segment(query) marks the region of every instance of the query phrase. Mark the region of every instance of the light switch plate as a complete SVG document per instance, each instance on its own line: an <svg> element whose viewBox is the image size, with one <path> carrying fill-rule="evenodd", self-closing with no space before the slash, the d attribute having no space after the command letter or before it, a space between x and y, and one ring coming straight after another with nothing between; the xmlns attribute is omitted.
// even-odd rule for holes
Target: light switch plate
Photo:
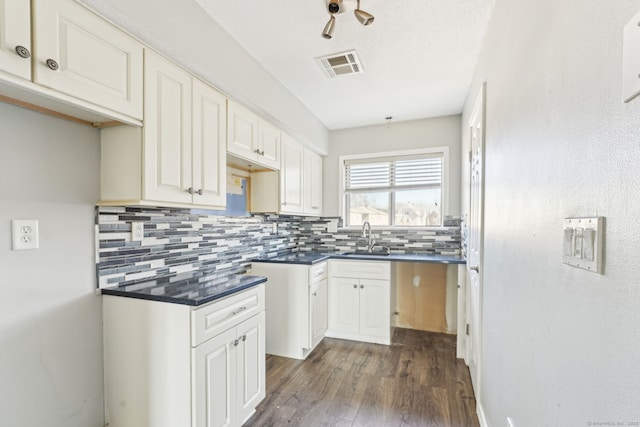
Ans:
<svg viewBox="0 0 640 427"><path fill-rule="evenodd" d="M625 25L623 32L623 98L625 103L630 101L640 94L640 11Z"/></svg>
<svg viewBox="0 0 640 427"><path fill-rule="evenodd" d="M604 217L584 217L580 218L565 218L563 226L563 262L568 265L597 273L602 274L603 270L602 265L602 258L604 246Z"/></svg>

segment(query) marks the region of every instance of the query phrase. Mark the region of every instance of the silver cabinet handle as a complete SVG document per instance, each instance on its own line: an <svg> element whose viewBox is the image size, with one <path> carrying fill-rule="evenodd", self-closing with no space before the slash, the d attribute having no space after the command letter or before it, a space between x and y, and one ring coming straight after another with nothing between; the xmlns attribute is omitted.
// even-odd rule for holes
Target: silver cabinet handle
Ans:
<svg viewBox="0 0 640 427"><path fill-rule="evenodd" d="M20 57L25 58L25 59L30 57L31 56L30 51L26 48L22 46L16 46L15 49L16 52Z"/></svg>
<svg viewBox="0 0 640 427"><path fill-rule="evenodd" d="M243 306L238 309L232 312L232 316L234 316L248 309L247 308L246 306L245 306Z"/></svg>
<svg viewBox="0 0 640 427"><path fill-rule="evenodd" d="M50 69L55 71L58 70L59 66L59 65L55 60L51 59L47 59L46 62L46 64Z"/></svg>
<svg viewBox="0 0 640 427"><path fill-rule="evenodd" d="M477 273L479 273L479 265L472 265L474 266L469 266L469 269L476 272Z"/></svg>

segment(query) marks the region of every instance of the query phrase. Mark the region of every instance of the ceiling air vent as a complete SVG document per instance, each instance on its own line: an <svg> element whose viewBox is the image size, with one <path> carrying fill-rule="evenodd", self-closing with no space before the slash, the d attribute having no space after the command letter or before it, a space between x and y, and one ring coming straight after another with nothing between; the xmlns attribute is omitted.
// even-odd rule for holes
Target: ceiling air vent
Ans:
<svg viewBox="0 0 640 427"><path fill-rule="evenodd" d="M346 52L338 53L316 58L316 59L321 65L326 74L331 78L338 76L363 73L362 65L354 49Z"/></svg>

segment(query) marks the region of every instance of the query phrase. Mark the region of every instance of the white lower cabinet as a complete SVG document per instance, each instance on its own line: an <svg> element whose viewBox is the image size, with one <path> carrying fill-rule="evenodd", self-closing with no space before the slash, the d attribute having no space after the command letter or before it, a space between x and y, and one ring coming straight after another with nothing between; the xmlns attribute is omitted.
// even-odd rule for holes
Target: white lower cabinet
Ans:
<svg viewBox="0 0 640 427"><path fill-rule="evenodd" d="M389 262L379 262L330 260L329 266L328 329L325 336L331 337L386 344L390 344L392 332L391 321L393 314L393 310L391 306L391 293L390 266Z"/></svg>
<svg viewBox="0 0 640 427"><path fill-rule="evenodd" d="M121 427L151 426L156 427L205 427L240 426L253 414L256 406L265 398L265 327L264 284L196 308L185 305L167 303L115 296L103 296L106 419L109 425Z"/></svg>
<svg viewBox="0 0 640 427"><path fill-rule="evenodd" d="M265 314L263 312L232 329L225 331L199 346L194 351L195 374L194 378L195 392L195 427L233 426L239 425L252 415L258 403L265 397L264 370L265 355L264 340Z"/></svg>
<svg viewBox="0 0 640 427"><path fill-rule="evenodd" d="M253 262L252 267L252 274L267 277L266 296L266 353L290 358L305 359L322 340L327 329L327 262L311 265Z"/></svg>

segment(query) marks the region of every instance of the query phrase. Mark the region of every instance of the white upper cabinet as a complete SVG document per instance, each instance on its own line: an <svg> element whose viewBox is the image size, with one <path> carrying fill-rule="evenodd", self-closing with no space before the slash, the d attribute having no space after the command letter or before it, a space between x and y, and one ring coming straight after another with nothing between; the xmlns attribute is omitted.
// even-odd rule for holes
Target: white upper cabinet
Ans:
<svg viewBox="0 0 640 427"><path fill-rule="evenodd" d="M226 98L214 89L161 56L146 50L145 57L145 123L143 129L122 126L102 129L102 142L101 197L102 203L169 206L179 206L194 205L219 208L226 206Z"/></svg>
<svg viewBox="0 0 640 427"><path fill-rule="evenodd" d="M29 0L0 0L0 70L25 79L31 80L31 47L30 4Z"/></svg>
<svg viewBox="0 0 640 427"><path fill-rule="evenodd" d="M76 2L68 0L33 0L33 79L35 83L138 119L142 119L143 61L143 46L134 39Z"/></svg>
<svg viewBox="0 0 640 427"><path fill-rule="evenodd" d="M304 206L303 211L308 214L315 215L322 215L323 163L322 157L308 149L304 149L304 169L303 192Z"/></svg>
<svg viewBox="0 0 640 427"><path fill-rule="evenodd" d="M192 89L193 97L192 120L192 174L194 193L194 203L213 206L226 206L226 200L226 112L226 97L198 79L194 79Z"/></svg>
<svg viewBox="0 0 640 427"><path fill-rule="evenodd" d="M275 127L245 108L230 100L228 102L228 127L227 152L231 154L259 165L276 170L280 168L280 130Z"/></svg>
<svg viewBox="0 0 640 427"><path fill-rule="evenodd" d="M280 175L280 193L281 203L280 212L295 214L303 212L303 156L304 148L296 141L287 135L283 133L282 144L282 159Z"/></svg>
<svg viewBox="0 0 640 427"><path fill-rule="evenodd" d="M191 135L191 105L192 78L190 74L151 51L145 53L145 114L143 131L144 137L144 190L143 199L182 203L191 203L194 190L191 173L192 150Z"/></svg>

